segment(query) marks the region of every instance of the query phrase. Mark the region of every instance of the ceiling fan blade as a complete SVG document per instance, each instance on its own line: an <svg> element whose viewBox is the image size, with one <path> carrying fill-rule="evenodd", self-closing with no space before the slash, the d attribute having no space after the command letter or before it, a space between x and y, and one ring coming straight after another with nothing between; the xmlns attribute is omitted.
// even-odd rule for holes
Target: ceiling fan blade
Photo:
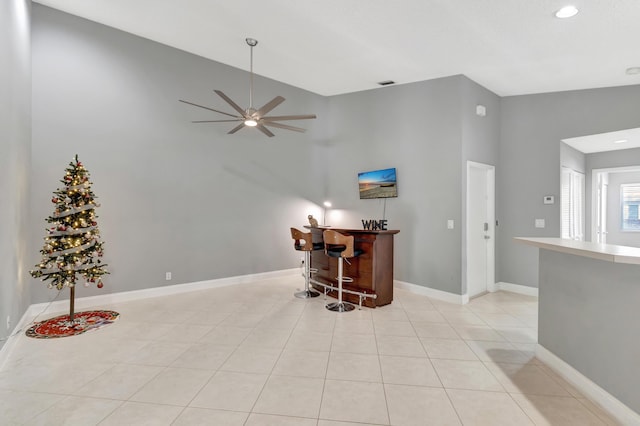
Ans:
<svg viewBox="0 0 640 426"><path fill-rule="evenodd" d="M187 101L183 100L179 100L179 101L187 104L205 109L219 113L225 115L236 118L241 119L241 117L238 117L234 115L208 107L197 104Z"/></svg>
<svg viewBox="0 0 640 426"><path fill-rule="evenodd" d="M226 134L233 134L244 127L245 127L244 122L235 127Z"/></svg>
<svg viewBox="0 0 640 426"><path fill-rule="evenodd" d="M276 96L276 97L260 108L257 112L257 117L261 117L266 114L286 100L281 96Z"/></svg>
<svg viewBox="0 0 640 426"><path fill-rule="evenodd" d="M243 121L243 119L241 118L236 118L238 119L228 120L202 120L192 121L192 123L211 123L230 122L234 122Z"/></svg>
<svg viewBox="0 0 640 426"><path fill-rule="evenodd" d="M259 123L260 124L257 124L256 128L269 137L271 137L275 136L274 134L263 125Z"/></svg>
<svg viewBox="0 0 640 426"><path fill-rule="evenodd" d="M263 123L263 125L273 127L285 129L299 132L303 133L307 130L302 128L286 125L281 123L273 122L265 122L267 123Z"/></svg>
<svg viewBox="0 0 640 426"><path fill-rule="evenodd" d="M264 121L279 121L296 120L313 119L317 118L315 114L311 114L307 115L296 115L280 116L276 116L262 117L261 119Z"/></svg>
<svg viewBox="0 0 640 426"><path fill-rule="evenodd" d="M217 94L227 102L233 108L238 112L242 115L241 116L246 118L246 112L232 100L220 90L215 90L213 91Z"/></svg>

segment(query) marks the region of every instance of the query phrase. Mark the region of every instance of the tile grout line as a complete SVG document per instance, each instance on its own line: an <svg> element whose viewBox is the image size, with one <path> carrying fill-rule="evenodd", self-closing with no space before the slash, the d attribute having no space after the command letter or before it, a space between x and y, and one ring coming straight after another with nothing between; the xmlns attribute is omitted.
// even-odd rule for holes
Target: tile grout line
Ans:
<svg viewBox="0 0 640 426"><path fill-rule="evenodd" d="M254 412L255 407L259 400L271 377L273 377L273 371L281 358L287 344L291 338L297 325L298 325L302 316L304 312L308 307L311 299L305 299L305 306L300 313L293 328L292 327L287 338L287 339L280 350L280 352L271 369L267 376L267 378L254 402L244 423L245 426L252 414L266 414L264 413L258 413ZM285 416L288 417L295 417L293 416Z"/></svg>

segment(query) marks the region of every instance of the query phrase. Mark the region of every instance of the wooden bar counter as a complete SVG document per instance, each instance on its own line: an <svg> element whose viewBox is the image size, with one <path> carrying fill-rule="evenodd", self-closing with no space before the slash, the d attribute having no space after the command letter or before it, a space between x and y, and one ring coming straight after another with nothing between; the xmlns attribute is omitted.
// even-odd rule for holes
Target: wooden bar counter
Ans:
<svg viewBox="0 0 640 426"><path fill-rule="evenodd" d="M354 236L354 248L363 251L361 255L353 258L345 259L343 272L345 276L353 278L353 283L343 283L344 289L362 292L369 294L375 294L376 298L364 298L363 305L372 308L388 304L393 301L393 259L394 235L400 232L399 230L378 230L346 229L323 227L315 228L307 227L313 235L313 242L323 242L322 234L324 230L329 229L348 235ZM327 257L322 249L311 253L311 266L319 271L312 276L316 281L337 286L337 259ZM353 294L343 293L343 299L358 305L359 297ZM324 287L312 284L317 291L324 292ZM337 291L329 291L329 295L337 298Z"/></svg>

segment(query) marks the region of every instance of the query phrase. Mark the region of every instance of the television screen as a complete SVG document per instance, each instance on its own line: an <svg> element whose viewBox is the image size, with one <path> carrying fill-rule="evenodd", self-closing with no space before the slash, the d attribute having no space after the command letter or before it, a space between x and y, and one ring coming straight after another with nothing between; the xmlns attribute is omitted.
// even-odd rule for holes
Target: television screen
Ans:
<svg viewBox="0 0 640 426"><path fill-rule="evenodd" d="M360 199L365 199L386 198L397 197L397 193L396 168L388 168L390 169L385 169L359 173L358 179Z"/></svg>

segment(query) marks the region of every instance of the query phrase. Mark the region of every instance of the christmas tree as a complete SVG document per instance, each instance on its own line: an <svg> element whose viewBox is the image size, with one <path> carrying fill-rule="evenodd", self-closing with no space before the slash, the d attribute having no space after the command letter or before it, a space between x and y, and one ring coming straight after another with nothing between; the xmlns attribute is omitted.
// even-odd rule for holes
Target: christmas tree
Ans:
<svg viewBox="0 0 640 426"><path fill-rule="evenodd" d="M62 181L64 187L56 190L51 201L56 205L52 215L47 218L47 222L54 225L46 230L45 243L41 251L42 259L30 273L35 278L41 278L44 282L49 281L48 288L56 287L59 291L65 287L70 287L70 322L74 320L74 308L75 287L79 275L84 278L84 285L88 287L95 282L98 288L103 288L102 276L108 273L100 259L103 255L103 246L96 220L95 208L100 206L95 201L95 196L92 191L89 173L75 155L74 161L70 162Z"/></svg>

